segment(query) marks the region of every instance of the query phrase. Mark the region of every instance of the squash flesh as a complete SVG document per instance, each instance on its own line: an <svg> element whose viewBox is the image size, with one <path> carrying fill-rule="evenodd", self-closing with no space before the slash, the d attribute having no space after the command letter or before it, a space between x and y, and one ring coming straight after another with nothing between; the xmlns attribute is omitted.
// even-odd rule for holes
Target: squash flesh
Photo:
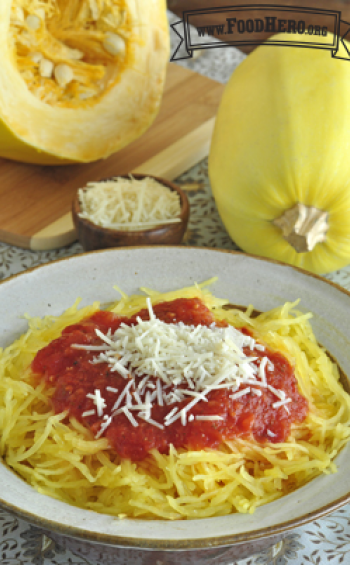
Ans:
<svg viewBox="0 0 350 565"><path fill-rule="evenodd" d="M106 157L125 146L144 132L153 120L159 108L169 53L169 34L164 0L150 0L146 6L139 0L5 0L0 5L0 52L5 63L0 75L0 155L14 159L47 164L90 161ZM60 68L74 76L62 86L55 75ZM50 76L43 76L41 65L43 59L54 67ZM113 46L118 40L122 47L121 52L114 52ZM33 30L30 25L36 18L40 25Z"/></svg>
<svg viewBox="0 0 350 565"><path fill-rule="evenodd" d="M350 95L350 70L346 61L333 59L328 51L290 47L279 47L263 45L254 51L235 71L226 88L218 114L209 159L209 172L214 195L222 219L233 240L247 252L283 261L317 273L325 273L345 266L350 261L350 161L348 157L350 148L350 107L348 102ZM282 236L281 230L271 223L298 202L329 213L327 237L310 252L298 253Z"/></svg>
<svg viewBox="0 0 350 565"><path fill-rule="evenodd" d="M128 49L129 39L132 32L125 2L121 0L117 4L112 0L106 0L99 5L88 0L50 0L45 4L36 0L15 0L11 7L10 42L14 49L14 60L19 71L29 90L42 101L51 105L62 105L66 107L73 107L81 104L84 99L94 103L116 81L119 74L128 63L130 53ZM54 76L46 77L40 75L40 64L44 58L55 66L65 64L71 68L75 79L63 87L56 81ZM117 35L125 44L125 51L118 56L114 56L104 48L103 43L110 34ZM39 19L40 23L38 29L31 29L27 22L33 17Z"/></svg>

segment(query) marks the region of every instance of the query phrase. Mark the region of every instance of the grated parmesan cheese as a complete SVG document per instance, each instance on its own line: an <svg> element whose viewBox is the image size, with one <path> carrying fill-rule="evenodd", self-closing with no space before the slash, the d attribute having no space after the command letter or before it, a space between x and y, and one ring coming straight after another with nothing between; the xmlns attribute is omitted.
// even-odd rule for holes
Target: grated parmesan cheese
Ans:
<svg viewBox="0 0 350 565"><path fill-rule="evenodd" d="M150 229L158 225L180 222L181 205L178 193L161 184L152 178L148 177L139 180L132 177L128 178L118 177L108 181L90 183L78 192L82 212L78 215L102 227L126 231L137 231L143 229Z"/></svg>
<svg viewBox="0 0 350 565"><path fill-rule="evenodd" d="M101 396L100 390L96 388L94 394L87 394L87 397L93 400L93 402L96 406L97 415L100 417L103 415L103 411L106 406L106 402L105 401Z"/></svg>
<svg viewBox="0 0 350 565"><path fill-rule="evenodd" d="M255 339L242 333L231 326L225 327L209 326L190 326L183 323L165 323L155 317L150 298L146 298L149 312L149 320L136 319L137 323L131 326L122 323L114 333L105 334L96 328L96 333L104 343L102 347L91 346L91 351L97 353L90 362L94 364L107 363L111 369L125 378L126 384L112 407L111 413L107 415L96 437L100 437L115 415L123 413L135 428L139 425L135 416L161 429L179 420L184 427L195 418L191 410L198 402L208 402L207 396L210 391L225 388L232 392L230 396L234 401L250 393L261 395L261 387L270 390L276 397L273 408L285 407L291 401L284 392L267 384L265 371L267 367L268 357L263 357L259 365L255 365L256 357L245 355L243 348L264 350L264 345L256 343ZM152 419L152 405L169 406L187 399L193 397L181 410L177 407L171 408L160 423ZM86 395L94 401L98 414L102 415L106 404L98 389L94 394ZM215 415L196 415L195 420L218 421L223 417ZM157 378L155 384L149 377ZM90 345L83 345L84 349L89 349ZM72 347L80 348L76 343ZM135 380L141 378L140 383Z"/></svg>

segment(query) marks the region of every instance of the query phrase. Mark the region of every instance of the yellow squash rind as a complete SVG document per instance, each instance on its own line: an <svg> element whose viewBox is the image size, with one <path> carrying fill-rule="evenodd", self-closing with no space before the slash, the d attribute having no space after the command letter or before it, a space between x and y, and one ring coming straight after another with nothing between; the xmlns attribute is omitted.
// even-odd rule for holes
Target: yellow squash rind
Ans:
<svg viewBox="0 0 350 565"><path fill-rule="evenodd" d="M333 59L329 50L261 45L236 69L226 87L218 113L210 151L209 170L213 193L222 219L232 239L246 252L276 259L322 274L346 266L350 260L350 61ZM299 253L285 240L281 229L272 223L298 203L326 212L328 227L325 240L317 243L311 251Z"/></svg>

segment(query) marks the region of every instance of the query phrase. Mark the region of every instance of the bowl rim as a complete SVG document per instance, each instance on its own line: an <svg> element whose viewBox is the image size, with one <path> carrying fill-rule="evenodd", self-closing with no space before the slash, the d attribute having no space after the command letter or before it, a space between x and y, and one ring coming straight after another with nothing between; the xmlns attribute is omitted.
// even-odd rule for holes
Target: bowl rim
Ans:
<svg viewBox="0 0 350 565"><path fill-rule="evenodd" d="M129 237L138 236L151 233L156 234L173 226L187 224L189 217L189 213L190 209L189 202L187 195L178 184L159 176L145 173L126 173L128 174L117 175L110 177L103 178L95 182L106 182L118 178L128 178L133 177L138 180L148 177L154 179L163 185L178 193L180 197L180 213L179 217L181 221L172 223L158 224L154 227L137 230L124 230L104 227L97 224L88 219L79 216L80 210L79 190L87 189L87 186L80 187L76 192L72 202L72 214L75 221L81 224L86 229L104 233L108 236L120 236ZM117 248L122 249L122 247Z"/></svg>
<svg viewBox="0 0 350 565"><path fill-rule="evenodd" d="M83 540L93 544L95 543L109 546L150 550L177 551L216 548L252 542L264 538L284 534L333 512L350 502L350 489L346 494L327 504L311 512L306 512L300 516L272 526L268 526L261 529L238 533L231 533L227 535L194 539L176 539L168 540L161 538L142 539L123 535L103 533L84 530L83 527L61 524L53 520L38 516L11 503L4 501L0 493L0 507L18 517L32 524L71 538ZM117 249L100 249L76 254L31 267L22 272L16 273L0 281L0 287L5 284L28 273L49 267L53 264L60 263L87 255L113 253L120 251L155 249L201 250L246 257L292 269L302 274L316 279L332 287L350 298L350 291L338 284L319 275L281 261L239 251L199 246L193 246L175 245L171 246L153 245L135 246L121 247ZM26 484L24 480L19 477L0 457L0 464L11 472ZM148 523L169 522L162 520L141 520ZM189 521L203 523L206 518ZM186 523L188 520L180 520L171 523ZM132 523L139 520L125 518ZM96 513L99 517L104 515ZM208 518L212 520L216 518Z"/></svg>

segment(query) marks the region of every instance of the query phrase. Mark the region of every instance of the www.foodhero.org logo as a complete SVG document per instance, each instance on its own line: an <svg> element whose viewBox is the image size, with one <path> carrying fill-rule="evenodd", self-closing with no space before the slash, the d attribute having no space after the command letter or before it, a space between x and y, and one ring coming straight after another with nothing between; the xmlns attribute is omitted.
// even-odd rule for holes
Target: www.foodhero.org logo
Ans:
<svg viewBox="0 0 350 565"><path fill-rule="evenodd" d="M319 25L315 25L309 24L306 28L306 22L302 20L280 19L275 16L267 16L263 19L258 18L252 19L248 19L226 18L227 25L223 24L211 26L197 27L198 37L203 37L215 34L219 36L227 35L251 33L255 32L258 33L264 32L269 33L292 33L327 36L327 27L323 25L322 29Z"/></svg>
<svg viewBox="0 0 350 565"><path fill-rule="evenodd" d="M350 60L350 52L347 44L344 40L348 34L350 40L350 24L342 20L340 11L314 9L305 7L301 8L272 5L243 5L237 6L187 11L183 12L183 20L171 25L181 40L170 60L178 60L192 57L195 50L230 46L259 45L266 37L257 37L258 34L267 34L268 40L267 45L286 45L330 50L333 57ZM185 53L181 52L181 48L185 47Z"/></svg>

